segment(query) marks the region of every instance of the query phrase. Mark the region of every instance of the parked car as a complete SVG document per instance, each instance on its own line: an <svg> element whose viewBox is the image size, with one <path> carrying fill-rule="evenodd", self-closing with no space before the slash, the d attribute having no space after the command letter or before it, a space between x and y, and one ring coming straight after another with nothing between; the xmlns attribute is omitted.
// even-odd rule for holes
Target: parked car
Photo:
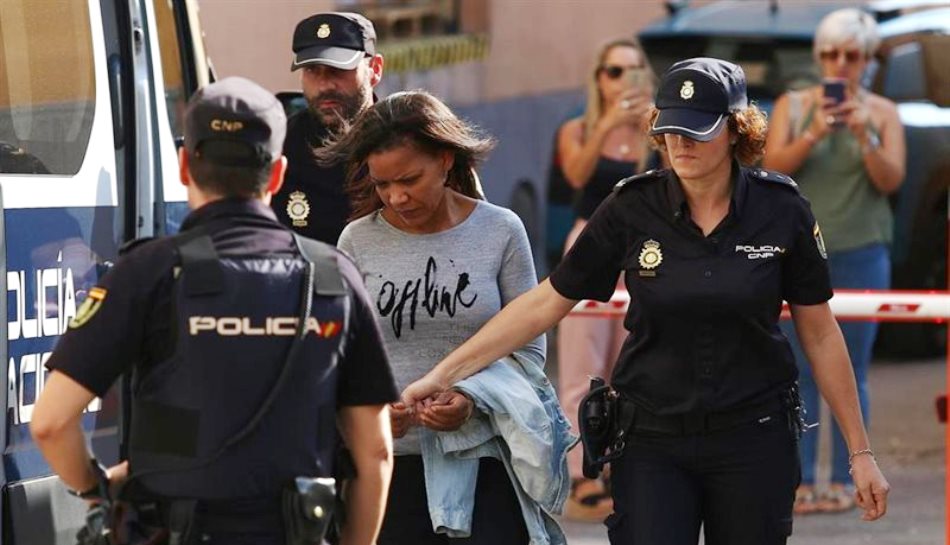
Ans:
<svg viewBox="0 0 950 545"><path fill-rule="evenodd" d="M950 184L950 54L950 1L944 4L930 0L887 0L860 5L878 19L882 45L874 61L870 63L866 76L870 89L896 102L906 133L908 149L907 173L904 183L892 200L895 216L892 280L893 289L947 290L947 256L948 188ZM670 16L643 29L639 36L655 70L660 74L676 60L698 56L714 56L741 64L747 76L750 98L768 112L780 93L814 84L819 80L812 56L813 33L819 21L830 12L848 6L855 6L855 2L819 1L798 1L794 2L725 0L692 7L684 2L668 2ZM946 326L933 324L883 324L878 340L877 350L888 355L914 357L935 355L946 350Z"/></svg>

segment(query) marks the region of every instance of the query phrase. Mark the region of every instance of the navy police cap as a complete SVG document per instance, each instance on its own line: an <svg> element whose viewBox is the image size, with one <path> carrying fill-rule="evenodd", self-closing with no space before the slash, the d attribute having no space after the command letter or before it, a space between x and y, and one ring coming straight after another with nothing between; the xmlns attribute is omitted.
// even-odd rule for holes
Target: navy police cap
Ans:
<svg viewBox="0 0 950 545"><path fill-rule="evenodd" d="M682 135L698 141L709 141L716 137L726 125L729 114L744 109L748 106L745 76L741 66L715 58L692 58L673 64L663 76L659 84L655 103L659 113L650 131L651 135L670 133Z"/></svg>
<svg viewBox="0 0 950 545"><path fill-rule="evenodd" d="M198 90L189 101L184 114L184 145L189 154L222 165L254 168L265 166L280 156L286 132L286 117L280 103L273 94L250 80L239 77L229 77L205 86Z"/></svg>
<svg viewBox="0 0 950 545"><path fill-rule="evenodd" d="M328 12L314 15L301 21L295 29L292 47L294 54L291 72L310 64L321 64L344 70L353 70L363 57L376 55L376 34L373 24L363 16L355 13L341 12Z"/></svg>

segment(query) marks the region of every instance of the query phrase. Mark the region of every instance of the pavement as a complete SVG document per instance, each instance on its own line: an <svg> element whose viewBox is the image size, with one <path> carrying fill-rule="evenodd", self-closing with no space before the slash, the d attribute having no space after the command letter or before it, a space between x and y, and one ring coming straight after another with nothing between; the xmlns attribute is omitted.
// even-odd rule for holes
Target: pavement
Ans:
<svg viewBox="0 0 950 545"><path fill-rule="evenodd" d="M870 371L871 395L871 438L879 463L891 485L888 514L882 519L873 523L863 522L858 511L839 514L814 514L796 517L789 545L933 545L944 543L945 487L946 476L944 426L937 421L934 403L936 396L946 391L946 358L917 361L874 361ZM578 523L561 520L570 545L602 545L608 543L605 528L600 524ZM820 459L819 488L828 477L828 452L823 451ZM824 424L818 428L828 434L831 427Z"/></svg>

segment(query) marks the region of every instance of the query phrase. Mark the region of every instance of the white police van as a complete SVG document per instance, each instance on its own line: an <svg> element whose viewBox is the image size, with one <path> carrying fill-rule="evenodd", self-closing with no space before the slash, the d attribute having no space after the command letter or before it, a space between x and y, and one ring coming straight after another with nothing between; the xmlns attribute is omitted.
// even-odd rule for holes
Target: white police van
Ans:
<svg viewBox="0 0 950 545"><path fill-rule="evenodd" d="M0 545L74 543L75 531L83 524L85 504L65 494L65 487L51 472L31 440L28 427L34 403L45 382L44 362L87 292L116 257L118 247L136 237L175 232L187 211L184 188L179 184L176 145L186 98L210 78L194 0L0 0L0 208L0 270L0 286L8 295L0 304L0 354L6 363L6 387L0 390L6 409L6 424L0 428L1 463L0 468ZM94 449L104 463L115 463L121 450L119 396L114 393L91 404L83 420Z"/></svg>

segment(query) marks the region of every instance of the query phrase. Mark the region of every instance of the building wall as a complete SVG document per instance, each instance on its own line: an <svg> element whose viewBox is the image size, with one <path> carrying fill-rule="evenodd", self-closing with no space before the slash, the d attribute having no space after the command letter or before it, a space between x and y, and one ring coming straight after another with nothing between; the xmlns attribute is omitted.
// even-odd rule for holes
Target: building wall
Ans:
<svg viewBox="0 0 950 545"><path fill-rule="evenodd" d="M662 0L464 0L463 10L481 14L488 22L480 21L475 26L487 27L492 44L487 60L419 73L384 77L383 93L406 88L424 87L457 104L499 100L580 88L599 44L613 38L632 35L636 30L665 13ZM200 0L201 14L209 54L219 75L242 75L258 81L274 91L299 88L298 76L290 72L290 45L294 27L299 20L316 12L335 9L342 4L333 0ZM472 2L488 2L487 9L472 9Z"/></svg>

